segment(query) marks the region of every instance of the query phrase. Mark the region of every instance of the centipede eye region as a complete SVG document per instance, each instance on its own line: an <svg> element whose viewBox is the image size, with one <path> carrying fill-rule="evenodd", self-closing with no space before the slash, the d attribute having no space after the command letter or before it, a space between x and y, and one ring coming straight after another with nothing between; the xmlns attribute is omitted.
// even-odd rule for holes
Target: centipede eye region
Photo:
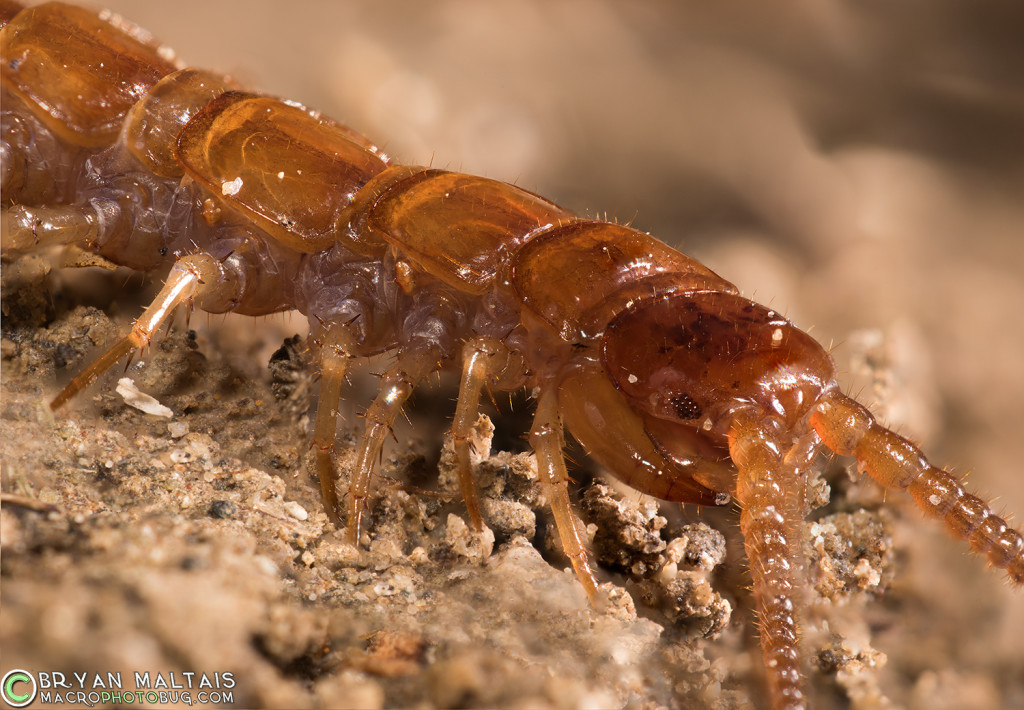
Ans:
<svg viewBox="0 0 1024 710"><path fill-rule="evenodd" d="M834 377L834 365L823 347L775 311L738 296L722 292L675 293L641 302L619 314L606 329L603 341L603 357L606 370L618 388L629 398L634 408L661 419L692 423L738 403L751 402L761 405L767 413L779 416L789 428L798 422Z"/></svg>

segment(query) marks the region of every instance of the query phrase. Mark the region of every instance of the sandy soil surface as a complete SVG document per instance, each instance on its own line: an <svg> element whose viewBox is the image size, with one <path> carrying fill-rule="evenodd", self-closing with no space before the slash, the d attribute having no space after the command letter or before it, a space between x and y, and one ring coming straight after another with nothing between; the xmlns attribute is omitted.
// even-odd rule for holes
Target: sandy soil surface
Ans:
<svg viewBox="0 0 1024 710"><path fill-rule="evenodd" d="M71 673L230 674L237 707L763 707L760 663L735 512L661 506L597 485L610 480L582 467L575 493L613 602L606 613L592 611L560 555L521 435L529 424L525 399L490 413L497 430L479 429L480 478L494 537L470 533L440 444L455 396L449 381L418 394L411 418L385 456L361 551L344 545L319 508L308 446L309 410L316 391L298 347L276 352L305 325L296 320L192 317L123 372L122 366L56 417L45 406L55 389L128 324L155 285L126 274L54 269L49 254L4 264L0 449L3 493L19 497L0 508L0 667ZM1008 511L1024 512L1022 373L1024 289L1021 53L1010 29L1024 17L994 4L912 3L893 9L793 3L769 12L751 4L460 3L400 4L385 11L358 4L111 3L160 37L192 64L233 72L247 83L312 105L364 131L402 159L512 180L581 212L629 221L702 259L754 298L770 303L834 348L845 386L927 450ZM852 480L838 460L824 472L832 500L809 517L805 652L814 708L1024 708L1024 597L903 500ZM171 409L170 419L143 414L114 390L123 375ZM370 376L355 381L338 447L346 451L374 383Z"/></svg>

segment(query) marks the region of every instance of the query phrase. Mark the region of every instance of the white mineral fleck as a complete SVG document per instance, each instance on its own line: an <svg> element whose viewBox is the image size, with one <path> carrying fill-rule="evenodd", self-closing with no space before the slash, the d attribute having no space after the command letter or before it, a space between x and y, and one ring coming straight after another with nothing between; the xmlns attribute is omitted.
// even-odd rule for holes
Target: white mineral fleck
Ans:
<svg viewBox="0 0 1024 710"><path fill-rule="evenodd" d="M301 521L307 520L308 514L306 510L298 503L294 501L287 501L283 507L292 517Z"/></svg>
<svg viewBox="0 0 1024 710"><path fill-rule="evenodd" d="M153 397L140 391L131 378L125 377L119 380L116 390L128 405L148 414L169 418L173 417L173 411L161 404Z"/></svg>
<svg viewBox="0 0 1024 710"><path fill-rule="evenodd" d="M233 180L223 182L221 187L223 196L231 196L237 194L243 186L243 181L241 177L238 177Z"/></svg>

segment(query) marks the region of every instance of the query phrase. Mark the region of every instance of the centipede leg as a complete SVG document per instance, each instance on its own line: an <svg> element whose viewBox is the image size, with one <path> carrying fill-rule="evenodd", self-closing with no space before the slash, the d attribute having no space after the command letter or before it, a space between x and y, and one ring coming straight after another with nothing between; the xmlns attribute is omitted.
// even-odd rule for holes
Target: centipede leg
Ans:
<svg viewBox="0 0 1024 710"><path fill-rule="evenodd" d="M117 342L73 379L51 402L50 408L55 411L81 391L95 382L101 374L134 349L145 347L163 322L170 316L178 305L198 298L200 302L221 303L237 300L239 287L237 276L234 272L225 269L221 261L206 253L199 253L184 257L173 265L166 282L154 301L134 324L129 334Z"/></svg>
<svg viewBox="0 0 1024 710"><path fill-rule="evenodd" d="M595 577L590 567L579 521L573 513L569 497L568 486L569 478L563 455L564 441L562 424L558 411L557 390L551 389L541 392L530 435L530 442L537 456L540 479L550 504L565 554L569 557L572 565L592 604L596 607L600 605Z"/></svg>
<svg viewBox="0 0 1024 710"><path fill-rule="evenodd" d="M885 488L907 491L923 511L931 517L942 519L954 535L968 542L976 553L986 555L989 563L1006 571L1014 584L1024 585L1024 537L978 497L967 492L951 474L930 464L919 449L910 442L879 425L867 409L852 399L834 391L823 397L812 413L810 423L827 447L838 454L855 456L864 472Z"/></svg>
<svg viewBox="0 0 1024 710"><path fill-rule="evenodd" d="M356 463L349 486L347 506L347 520L346 539L353 544L358 544L362 514L368 494L373 470L386 436L390 432L395 420L418 382L429 373L437 369L440 356L438 348L431 345L418 349L410 349L399 352L396 364L383 375L379 393L364 415L366 427L359 444Z"/></svg>
<svg viewBox="0 0 1024 710"><path fill-rule="evenodd" d="M321 384L313 436L323 504L328 517L334 525L340 528L342 524L339 514L339 503L336 486L337 477L333 454L338 411L341 389L352 358L352 336L344 325L329 326L320 346L320 362Z"/></svg>
<svg viewBox="0 0 1024 710"><path fill-rule="evenodd" d="M19 205L4 209L0 215L0 247L4 251L77 243L84 244L95 243L108 223L118 218L120 212L115 203L103 199L83 204L52 206L31 206Z"/></svg>
<svg viewBox="0 0 1024 710"><path fill-rule="evenodd" d="M506 366L508 359L508 349L494 338L476 337L465 344L462 355L462 373L456 411L452 426L452 435L462 493L471 522L476 530L481 531L484 525L480 509L470 461L470 433L478 415L480 394L489 374ZM500 356L500 362L491 362L496 356Z"/></svg>
<svg viewBox="0 0 1024 710"><path fill-rule="evenodd" d="M778 445L767 430L753 420L738 417L732 426L729 439L730 456L738 468L736 497L741 509L740 525L753 581L753 592L760 617L760 639L774 710L795 710L807 707L799 667L798 630L794 613L794 578L796 559L792 551L800 545L792 539L794 533L791 519L787 515L787 491L791 490L791 481L786 480L788 467L783 462Z"/></svg>

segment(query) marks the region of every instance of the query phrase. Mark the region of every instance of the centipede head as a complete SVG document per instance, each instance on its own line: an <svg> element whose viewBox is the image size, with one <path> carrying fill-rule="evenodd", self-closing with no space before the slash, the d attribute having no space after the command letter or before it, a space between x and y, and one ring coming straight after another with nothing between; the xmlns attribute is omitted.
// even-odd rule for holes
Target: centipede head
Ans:
<svg viewBox="0 0 1024 710"><path fill-rule="evenodd" d="M711 432L738 408L756 405L765 415L778 418L790 431L800 422L824 390L834 382L834 365L823 347L775 311L734 294L719 292L674 293L642 301L617 315L604 334L602 354L605 370L616 386L644 418L696 427Z"/></svg>

